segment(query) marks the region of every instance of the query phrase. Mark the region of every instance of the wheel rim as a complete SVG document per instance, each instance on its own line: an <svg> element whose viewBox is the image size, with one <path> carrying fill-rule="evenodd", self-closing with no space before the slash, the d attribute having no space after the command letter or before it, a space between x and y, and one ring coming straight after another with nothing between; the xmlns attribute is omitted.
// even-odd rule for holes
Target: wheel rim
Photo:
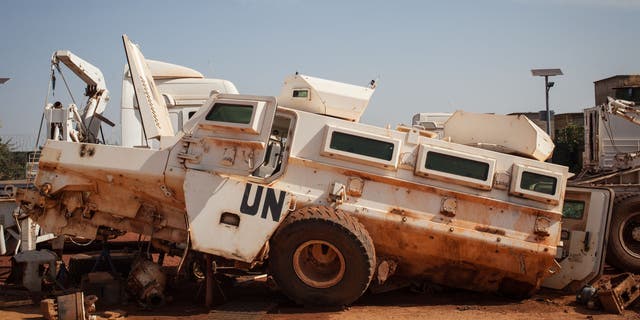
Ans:
<svg viewBox="0 0 640 320"><path fill-rule="evenodd" d="M627 253L635 258L640 258L640 212L634 213L626 217L622 222L622 226L619 230L619 234L618 234L620 242L623 248Z"/></svg>
<svg viewBox="0 0 640 320"><path fill-rule="evenodd" d="M191 263L191 272L194 278L198 280L204 279L205 278L205 274L203 270L202 271L202 267L198 260L196 260Z"/></svg>
<svg viewBox="0 0 640 320"><path fill-rule="evenodd" d="M345 261L341 252L334 246L326 241L318 240L312 240L304 243L299 246L294 253L293 258L293 267L296 274L301 281L310 286L316 288L326 288L334 286L341 281L344 276L345 270Z"/></svg>

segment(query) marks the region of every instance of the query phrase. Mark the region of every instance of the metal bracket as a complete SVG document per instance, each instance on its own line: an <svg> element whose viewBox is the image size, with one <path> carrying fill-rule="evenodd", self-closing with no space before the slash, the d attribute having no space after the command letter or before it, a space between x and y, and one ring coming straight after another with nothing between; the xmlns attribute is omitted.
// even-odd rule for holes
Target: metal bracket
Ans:
<svg viewBox="0 0 640 320"><path fill-rule="evenodd" d="M335 181L332 185L331 190L329 194L329 201L337 204L341 204L346 200L346 196L345 192L346 188L343 184L336 182Z"/></svg>
<svg viewBox="0 0 640 320"><path fill-rule="evenodd" d="M442 199L442 201L440 213L444 215L449 217L453 217L456 215L457 203L457 198L452 198L446 197Z"/></svg>

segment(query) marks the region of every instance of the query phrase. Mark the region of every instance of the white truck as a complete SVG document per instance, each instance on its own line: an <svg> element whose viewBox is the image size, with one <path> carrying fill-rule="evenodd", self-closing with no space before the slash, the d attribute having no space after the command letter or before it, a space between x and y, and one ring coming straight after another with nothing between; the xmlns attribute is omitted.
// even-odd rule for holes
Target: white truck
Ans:
<svg viewBox="0 0 640 320"><path fill-rule="evenodd" d="M609 98L609 103L589 108L584 110L585 146L583 157L583 172L569 183L582 186L602 186L616 191L606 257L608 263L617 267L622 270L636 273L640 273L640 120L640 111L634 102ZM619 90L628 90L626 87Z"/></svg>
<svg viewBox="0 0 640 320"><path fill-rule="evenodd" d="M544 162L554 149L550 139L525 117L497 117L456 112L457 129L436 140L434 133L409 127L384 128L358 123L375 88L351 85L297 74L287 77L279 97L214 93L174 135L168 108L139 49L123 36L131 77L146 138L156 140L157 149L116 146L49 140L43 148L34 190L19 190L17 200L33 219L46 231L91 239L114 230L146 234L160 248L199 252L233 264L238 269L267 271L287 296L304 305L342 305L354 302L371 286L379 286L397 279L422 279L448 286L520 296L530 293L542 286L576 289L600 275L612 194L606 189L567 188L568 168ZM563 223L563 207L573 219Z"/></svg>

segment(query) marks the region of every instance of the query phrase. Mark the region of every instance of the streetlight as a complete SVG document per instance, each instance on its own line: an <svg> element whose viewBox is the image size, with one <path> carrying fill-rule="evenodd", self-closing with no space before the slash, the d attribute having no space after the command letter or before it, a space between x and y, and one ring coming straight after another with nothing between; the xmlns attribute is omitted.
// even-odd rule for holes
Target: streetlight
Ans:
<svg viewBox="0 0 640 320"><path fill-rule="evenodd" d="M549 107L549 90L554 86L555 82L549 82L548 79L549 77L554 76L563 75L562 71L558 68L559 69L532 69L531 72L533 76L544 76L545 80L545 87L546 109L547 119L546 123L546 127L547 134L551 135L550 130L550 125L551 119Z"/></svg>
<svg viewBox="0 0 640 320"><path fill-rule="evenodd" d="M0 78L0 85L5 83L11 79L9 78ZM0 125L1 127L1 123Z"/></svg>

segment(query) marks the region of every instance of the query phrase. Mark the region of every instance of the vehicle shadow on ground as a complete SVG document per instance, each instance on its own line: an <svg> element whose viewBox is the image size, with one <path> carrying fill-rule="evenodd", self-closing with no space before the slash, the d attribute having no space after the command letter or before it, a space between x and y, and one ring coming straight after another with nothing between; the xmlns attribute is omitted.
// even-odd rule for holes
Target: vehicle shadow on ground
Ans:
<svg viewBox="0 0 640 320"><path fill-rule="evenodd" d="M496 306L519 305L523 301L491 294L473 292L464 290L445 288L437 286L429 288L423 292L406 288L396 290L383 293L375 293L367 292L351 306L337 308L335 307L317 307L301 306L296 304L280 293L270 293L273 297L274 301L278 301L277 305L268 312L270 313L320 313L341 311L353 308L384 307L388 306L401 307L447 306L453 306L460 311L473 310L489 306Z"/></svg>
<svg viewBox="0 0 640 320"><path fill-rule="evenodd" d="M594 316L607 315L605 311L589 309L582 305L577 303L573 294L544 289L526 299L515 299L494 294L482 293L446 288L439 288L438 290L425 292L415 292L415 290L403 289L377 294L368 293L363 296L351 306L344 308L329 308L305 307L297 305L279 293L279 303L271 309L268 313L286 314L319 313L329 313L352 309L367 310L378 307L407 308L434 307L445 308L449 310L463 312L467 311L510 312L517 314L524 312L529 312L539 314L550 312L568 313L573 312L583 315L588 319ZM624 313L635 313L635 307Z"/></svg>

